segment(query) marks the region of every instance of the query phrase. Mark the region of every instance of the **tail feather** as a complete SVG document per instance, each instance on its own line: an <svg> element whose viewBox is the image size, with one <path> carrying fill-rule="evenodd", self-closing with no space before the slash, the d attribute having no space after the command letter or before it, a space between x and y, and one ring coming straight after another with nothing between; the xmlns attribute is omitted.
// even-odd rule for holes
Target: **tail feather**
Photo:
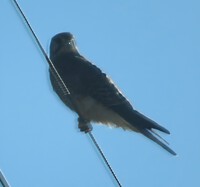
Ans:
<svg viewBox="0 0 200 187"><path fill-rule="evenodd" d="M154 121L150 119L144 115L135 110L132 113L132 121L135 126L139 126L140 128L143 127L143 128L151 130L152 129L156 129L163 132L167 134L170 134L170 132L165 128L161 126Z"/></svg>
<svg viewBox="0 0 200 187"><path fill-rule="evenodd" d="M170 134L170 132L165 128L161 126L152 120L148 118L142 114L135 110L134 111L132 117L133 120L131 121L135 123L133 123L139 131L140 132L145 136L147 137L159 145L167 151L173 155L177 155L176 154L172 149L167 146L168 142L166 141L159 135L155 132L152 130L155 129L161 131L165 133Z"/></svg>
<svg viewBox="0 0 200 187"><path fill-rule="evenodd" d="M150 130L153 135L157 136L157 137L168 145L169 145L169 142L168 142L157 133L152 129Z"/></svg>
<svg viewBox="0 0 200 187"><path fill-rule="evenodd" d="M149 130L145 129L141 129L140 131L142 134L150 139L161 146L162 147L167 151L173 155L176 155L176 153L170 148L160 140L153 135Z"/></svg>
<svg viewBox="0 0 200 187"><path fill-rule="evenodd" d="M166 145L168 143L155 132L152 130L155 129L161 131L167 134L170 134L170 132L165 128L161 126L154 121L150 119L144 115L135 110L126 103L124 103L124 104L112 106L112 110L113 110L116 112L127 121L130 126L128 127L131 129L135 131L135 129L136 129L145 136L147 137L162 147L167 151L173 155L176 155L176 153L170 148Z"/></svg>
<svg viewBox="0 0 200 187"><path fill-rule="evenodd" d="M172 149L167 146L168 142L163 139L160 135L153 131L155 129L163 132L167 134L170 134L170 132L165 128L161 126L154 121L150 119L142 114L135 110L133 110L132 113L133 114L128 116L131 116L131 120L129 117L129 124L130 124L137 129L138 129L138 131L159 145L167 151L173 155L177 155L176 154Z"/></svg>

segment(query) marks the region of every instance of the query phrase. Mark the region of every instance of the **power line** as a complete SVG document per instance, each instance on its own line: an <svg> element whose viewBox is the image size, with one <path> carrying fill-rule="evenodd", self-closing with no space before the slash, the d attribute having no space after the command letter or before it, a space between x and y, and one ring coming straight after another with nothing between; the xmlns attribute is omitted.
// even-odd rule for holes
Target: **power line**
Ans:
<svg viewBox="0 0 200 187"><path fill-rule="evenodd" d="M2 185L4 187L10 187L10 186L7 181L1 170L0 171L0 185L1 183L0 187Z"/></svg>
<svg viewBox="0 0 200 187"><path fill-rule="evenodd" d="M84 119L78 109L75 99L73 99L73 95L71 95L69 90L68 88L62 79L57 70L52 62L49 58L41 44L38 38L32 28L30 24L22 10L16 0L12 0L20 14L28 27L29 32L30 31L34 38L38 46L42 53L49 65L56 79L58 79L60 83L64 89L63 94L68 96L69 99L79 116L80 117L83 119ZM85 131L89 136L99 152L103 160L107 166L115 180L119 187L123 187L122 186L120 182L117 177L108 161L105 156L102 150L98 144L91 131L91 129L89 126L89 124L84 124L88 127Z"/></svg>
<svg viewBox="0 0 200 187"><path fill-rule="evenodd" d="M102 150L96 141L96 140L90 130L88 133L90 137L95 145L100 154L102 158L106 164L110 171L117 183L119 187L123 187L122 186L120 182L112 168L104 154Z"/></svg>

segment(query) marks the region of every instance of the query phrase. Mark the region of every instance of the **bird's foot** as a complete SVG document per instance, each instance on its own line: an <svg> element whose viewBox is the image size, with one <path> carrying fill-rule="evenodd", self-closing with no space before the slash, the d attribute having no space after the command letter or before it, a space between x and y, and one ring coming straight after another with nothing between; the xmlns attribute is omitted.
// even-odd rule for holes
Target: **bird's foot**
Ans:
<svg viewBox="0 0 200 187"><path fill-rule="evenodd" d="M88 133L89 132L93 130L91 129L93 129L91 124L86 120L79 117L78 119L79 125L78 123L78 127L82 133L83 132Z"/></svg>

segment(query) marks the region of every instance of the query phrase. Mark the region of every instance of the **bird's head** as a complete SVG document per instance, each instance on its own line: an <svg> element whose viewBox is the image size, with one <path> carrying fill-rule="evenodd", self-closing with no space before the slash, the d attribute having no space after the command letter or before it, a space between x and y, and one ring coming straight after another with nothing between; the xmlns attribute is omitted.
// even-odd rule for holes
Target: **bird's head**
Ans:
<svg viewBox="0 0 200 187"><path fill-rule="evenodd" d="M75 40L72 34L68 32L62 32L64 33L60 33L56 35L51 39L50 48L50 58L51 58L59 54L64 53L72 53L70 52L78 53L78 51L77 47L75 43Z"/></svg>

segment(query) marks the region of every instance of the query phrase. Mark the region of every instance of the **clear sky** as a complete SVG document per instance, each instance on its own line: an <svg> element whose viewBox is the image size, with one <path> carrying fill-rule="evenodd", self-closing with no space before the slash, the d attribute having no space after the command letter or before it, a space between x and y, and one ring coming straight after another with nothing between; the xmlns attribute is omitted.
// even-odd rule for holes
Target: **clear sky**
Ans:
<svg viewBox="0 0 200 187"><path fill-rule="evenodd" d="M170 130L171 135L161 134L178 154L175 158L154 143L142 136L133 132L126 132L121 129L113 129L94 124L93 133L103 150L124 187L177 187L200 186L200 138L199 134L200 130L200 36L200 0L170 0L166 1L130 0L125 1L117 0L108 0L95 1L90 0L80 1L76 0L36 1L18 0L42 44L47 52L51 37L60 32L68 31L74 34L81 54L98 66L111 77L136 109L153 119ZM0 34L0 52L0 114L0 167L13 187L53 187L57 186L86 187L102 186L109 187L116 186L87 135L80 133L77 127L77 116L65 107L52 90L48 74L48 65L35 44L33 40L13 6L10 0L2 0L0 6Z"/></svg>

